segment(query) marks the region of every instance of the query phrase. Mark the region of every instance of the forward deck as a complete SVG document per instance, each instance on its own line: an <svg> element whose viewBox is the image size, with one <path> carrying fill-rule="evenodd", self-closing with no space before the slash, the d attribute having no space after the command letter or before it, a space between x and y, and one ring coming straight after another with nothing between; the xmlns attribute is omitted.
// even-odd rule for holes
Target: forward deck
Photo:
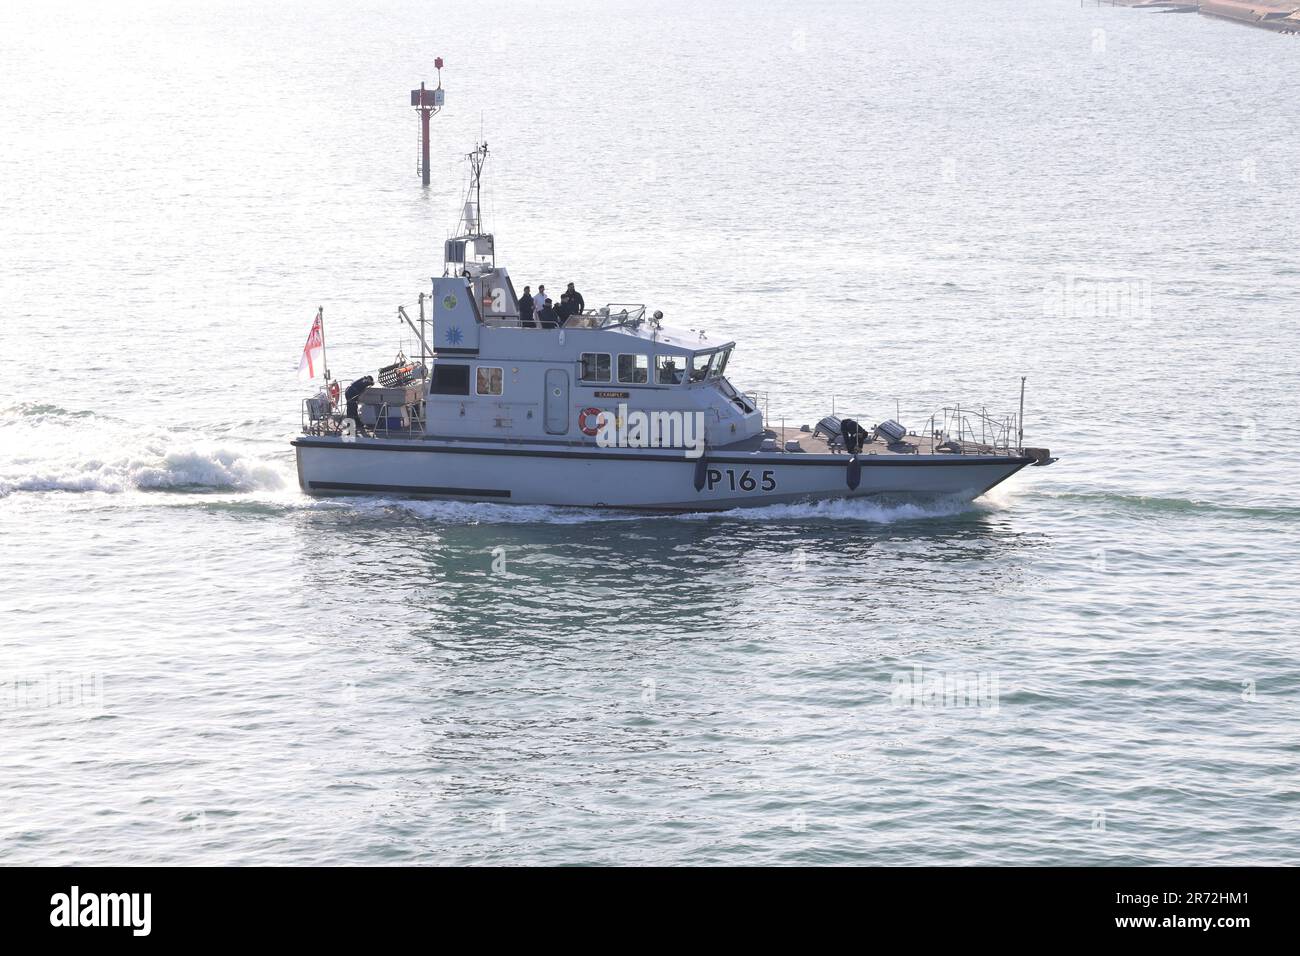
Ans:
<svg viewBox="0 0 1300 956"><path fill-rule="evenodd" d="M744 452L764 450L797 454L831 454L848 455L843 445L814 430L808 431L790 427L770 426L760 434L729 444L715 447L717 451ZM865 443L860 454L893 456L947 454L1015 457L1020 453L1018 449L967 440L942 440L920 435L907 435L901 441L890 443L878 438Z"/></svg>
<svg viewBox="0 0 1300 956"><path fill-rule="evenodd" d="M765 441L767 451L782 451L794 455L849 455L840 442L832 442L826 435L803 431L797 428L782 428L778 426L765 429L762 433L731 444L715 446L718 451L763 451ZM970 441L938 441L930 437L910 434L898 442L867 441L859 454L868 455L1008 455L1013 458L1019 451Z"/></svg>

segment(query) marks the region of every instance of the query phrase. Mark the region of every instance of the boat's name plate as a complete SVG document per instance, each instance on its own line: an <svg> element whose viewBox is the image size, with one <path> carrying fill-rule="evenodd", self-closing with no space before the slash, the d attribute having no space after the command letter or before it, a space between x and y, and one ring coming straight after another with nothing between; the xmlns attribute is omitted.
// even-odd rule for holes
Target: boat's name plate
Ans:
<svg viewBox="0 0 1300 956"><path fill-rule="evenodd" d="M630 393L626 391L595 391L593 396L597 398L620 399L625 399L630 398Z"/></svg>

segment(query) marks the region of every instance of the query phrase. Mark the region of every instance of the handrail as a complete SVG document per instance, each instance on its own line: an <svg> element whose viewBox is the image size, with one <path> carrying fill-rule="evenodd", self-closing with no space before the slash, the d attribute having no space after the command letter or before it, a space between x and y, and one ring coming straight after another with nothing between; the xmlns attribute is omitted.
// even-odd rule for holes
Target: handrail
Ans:
<svg viewBox="0 0 1300 956"><path fill-rule="evenodd" d="M957 454L967 454L967 443L982 451L991 449L1009 455L1014 447L1018 452L1018 414L1011 411L1000 417L989 414L986 407L975 410L956 406L946 406L932 414L929 419L929 436L934 446L940 441L955 441ZM1013 437L1017 443L1013 446Z"/></svg>
<svg viewBox="0 0 1300 956"><path fill-rule="evenodd" d="M376 409L376 419L374 425L365 425L360 420L359 407L355 433L374 437L409 436L413 434L422 434L427 428L426 402L422 399L417 402L402 404L384 402L369 406ZM311 406L317 400L315 396L301 400L301 434L315 436L339 435L344 429L343 423L347 416L332 406L327 412ZM404 409L408 422L407 426L389 427L389 409Z"/></svg>
<svg viewBox="0 0 1300 956"><path fill-rule="evenodd" d="M647 306L640 303L611 303L597 309L588 309L568 318L563 328L589 328L600 329L620 327L630 325L634 326L643 321Z"/></svg>
<svg viewBox="0 0 1300 956"><path fill-rule="evenodd" d="M739 393L748 400L753 408L762 412L761 421L761 427L767 431L769 420L769 412L770 393L766 390L748 390Z"/></svg>
<svg viewBox="0 0 1300 956"><path fill-rule="evenodd" d="M336 434L341 430L341 423L343 416L334 411L333 406L327 411L322 411L319 406L312 407L319 400L315 395L308 398L304 398L301 403L301 430L303 435L320 436Z"/></svg>
<svg viewBox="0 0 1300 956"><path fill-rule="evenodd" d="M612 303L597 309L588 309L568 317L563 325L542 327L537 313L533 312L532 323L525 325L520 316L486 317L484 324L494 327L519 328L554 331L558 328L576 328L603 329L637 325L644 320L646 306L640 303L634 304Z"/></svg>

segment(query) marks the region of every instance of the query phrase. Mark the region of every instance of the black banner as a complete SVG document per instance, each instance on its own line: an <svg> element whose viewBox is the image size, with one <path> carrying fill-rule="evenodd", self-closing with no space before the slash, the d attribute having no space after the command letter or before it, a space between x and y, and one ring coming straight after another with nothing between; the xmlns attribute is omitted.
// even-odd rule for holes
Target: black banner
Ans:
<svg viewBox="0 0 1300 956"><path fill-rule="evenodd" d="M639 936L689 920L760 939L775 925L806 932L848 931L865 938L968 942L1027 932L1035 939L1184 942L1195 936L1227 947L1272 936L1289 924L1282 915L1296 889L1295 871L1278 869L998 869L676 870L400 869L145 868L137 869L0 869L0 909L9 942L58 943L62 937L89 944L170 942L235 943L373 942L437 930L537 933L574 932L616 916Z"/></svg>

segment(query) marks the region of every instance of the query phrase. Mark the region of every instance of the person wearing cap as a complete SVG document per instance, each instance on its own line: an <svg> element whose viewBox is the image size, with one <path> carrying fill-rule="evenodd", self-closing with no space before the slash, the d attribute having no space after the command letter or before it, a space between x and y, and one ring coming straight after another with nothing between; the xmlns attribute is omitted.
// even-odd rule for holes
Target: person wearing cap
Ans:
<svg viewBox="0 0 1300 956"><path fill-rule="evenodd" d="M553 307L552 301L548 298L544 300L544 304L538 315L540 322L542 328L556 328L558 324L558 317ZM542 287L539 286L539 296Z"/></svg>

